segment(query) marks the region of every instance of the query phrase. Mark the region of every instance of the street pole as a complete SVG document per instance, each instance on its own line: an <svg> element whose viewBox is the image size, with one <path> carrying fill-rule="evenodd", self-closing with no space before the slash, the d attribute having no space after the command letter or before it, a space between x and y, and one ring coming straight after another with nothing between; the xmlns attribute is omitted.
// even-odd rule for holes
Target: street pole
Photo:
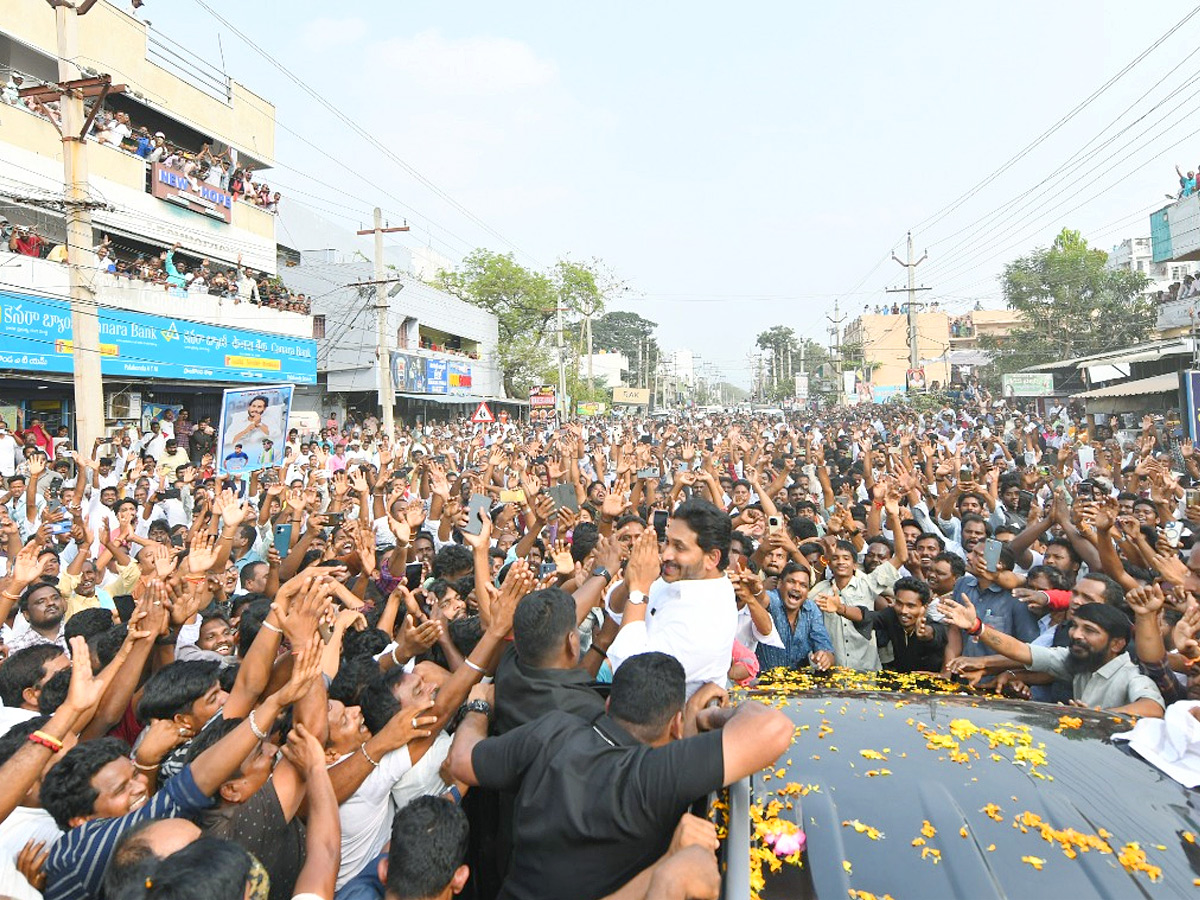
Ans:
<svg viewBox="0 0 1200 900"><path fill-rule="evenodd" d="M843 363L841 352L841 331L840 326L846 317L839 315L840 302L835 297L834 315L825 317L830 321L831 325L829 332L832 338L831 345L836 378L835 389L835 395L839 404L843 402L844 394Z"/></svg>
<svg viewBox="0 0 1200 900"><path fill-rule="evenodd" d="M401 227L384 227L381 208L375 207L373 229L357 231L358 235L372 234L374 238L374 279L376 295L377 363L378 392L381 409L381 429L390 439L394 437L395 386L392 380L390 361L390 330L388 322L388 305L387 282L385 275L383 234L409 231L407 224Z"/></svg>
<svg viewBox="0 0 1200 900"><path fill-rule="evenodd" d="M104 429L103 388L100 361L99 307L84 276L92 249L93 231L88 200L88 174L83 95L77 90L65 90L60 97L61 130L63 145L65 219L71 315L76 444L87 454ZM78 59L77 16L89 11L91 3L78 10L72 5L63 3L55 7L59 81L64 85L82 77L74 61Z"/></svg>
<svg viewBox="0 0 1200 900"><path fill-rule="evenodd" d="M566 396L565 363L564 355L562 305L556 306L557 326L558 374L558 402L562 421L566 421L568 412Z"/></svg>
<svg viewBox="0 0 1200 900"><path fill-rule="evenodd" d="M588 396L589 400L594 400L593 362L592 316L590 312L586 319L587 344L588 364L587 368L588 386Z"/></svg>
<svg viewBox="0 0 1200 900"><path fill-rule="evenodd" d="M910 231L907 236L907 262L900 260L893 251L891 259L907 269L908 285L905 291L908 295L907 311L908 338L910 362L910 369L920 369L919 336L917 314L916 291L929 288L917 288L915 276L916 268L927 259L928 255L926 251L919 260L914 260L914 253L912 236ZM898 293L902 290L889 290L888 293Z"/></svg>

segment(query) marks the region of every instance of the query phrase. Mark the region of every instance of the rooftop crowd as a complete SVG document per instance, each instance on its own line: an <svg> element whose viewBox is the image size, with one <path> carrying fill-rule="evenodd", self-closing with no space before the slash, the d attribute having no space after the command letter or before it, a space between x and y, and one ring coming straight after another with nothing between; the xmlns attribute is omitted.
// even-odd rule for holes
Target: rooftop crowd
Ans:
<svg viewBox="0 0 1200 900"><path fill-rule="evenodd" d="M779 418L749 415L573 422L563 427L453 423L379 434L377 422L328 422L318 435L289 434L285 446L263 450L277 466L236 478L214 474L212 425L181 413L79 449L33 422L18 435L0 429L0 538L5 657L0 673L0 894L21 898L263 897L278 898L710 898L720 893L714 824L689 812L694 801L775 762L792 743L792 722L779 710L729 691L774 668L940 673L1002 695L1156 717L1198 688L1191 664L1200 657L1200 574L1193 537L1200 524L1200 462L1191 444L1150 416L1130 432L1086 422L1066 405L1035 417L984 395L926 415L901 407L858 407Z"/></svg>

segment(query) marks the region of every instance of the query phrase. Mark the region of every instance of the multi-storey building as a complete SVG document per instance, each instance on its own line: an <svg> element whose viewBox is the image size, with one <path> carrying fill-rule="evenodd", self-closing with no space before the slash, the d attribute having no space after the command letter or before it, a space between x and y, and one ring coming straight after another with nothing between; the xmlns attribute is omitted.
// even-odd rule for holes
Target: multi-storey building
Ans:
<svg viewBox="0 0 1200 900"><path fill-rule="evenodd" d="M99 3L77 21L78 59L84 76L110 74L125 90L105 97L97 123L112 113L126 115L133 134L120 144L98 141L94 129L85 140L94 247L105 245L102 257L88 248L85 280L98 308L106 416L110 423L138 417L143 402L186 404L195 414L216 414L222 385L273 383L316 384L316 348L311 317L299 303L238 302L208 292L215 274L242 265L264 280L276 276L276 218L271 210L238 197L216 177L207 183L182 169L187 160L212 154L259 173L272 165L275 149L275 108L198 56L110 3ZM54 106L21 100L0 107L0 214L18 229L37 229L45 243L40 254L14 253L0 246L0 418L40 416L53 429L72 420L72 336L65 248L66 232L62 210L63 140L54 121ZM0 83L27 88L58 81L55 12L41 0L9 0L0 27ZM184 271L203 270L209 280L201 288L157 283L144 266L177 246L171 261ZM162 139L176 159L173 167L137 154L137 135ZM121 274L107 270L120 262Z"/></svg>

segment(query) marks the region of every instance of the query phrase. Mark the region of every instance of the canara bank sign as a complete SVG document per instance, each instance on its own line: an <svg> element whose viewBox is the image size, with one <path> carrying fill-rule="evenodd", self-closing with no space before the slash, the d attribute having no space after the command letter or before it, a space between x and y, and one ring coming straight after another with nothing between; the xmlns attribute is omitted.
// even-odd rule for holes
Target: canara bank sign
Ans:
<svg viewBox="0 0 1200 900"><path fill-rule="evenodd" d="M233 199L231 194L196 179L190 178L180 171L155 163L152 168L151 179L151 192L155 197L185 209L231 223Z"/></svg>

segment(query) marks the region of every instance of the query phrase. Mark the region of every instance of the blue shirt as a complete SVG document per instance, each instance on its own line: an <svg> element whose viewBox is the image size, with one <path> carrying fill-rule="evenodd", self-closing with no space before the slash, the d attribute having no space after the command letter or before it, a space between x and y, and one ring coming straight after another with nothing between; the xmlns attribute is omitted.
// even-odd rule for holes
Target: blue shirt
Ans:
<svg viewBox="0 0 1200 900"><path fill-rule="evenodd" d="M833 646L825 627L823 615L811 599L806 599L799 610L794 631L789 621L778 591L769 591L769 611L780 637L784 644L784 649L772 647L760 642L755 651L763 670L775 667L795 667L808 665L810 653L818 650L833 652Z"/></svg>
<svg viewBox="0 0 1200 900"><path fill-rule="evenodd" d="M212 800L201 792L192 775L191 768L186 767L136 810L122 817L90 820L65 832L52 848L45 865L47 884L44 896L47 900L89 900L99 896L106 865L119 838L128 829L152 820L189 816L212 805Z"/></svg>
<svg viewBox="0 0 1200 900"><path fill-rule="evenodd" d="M1025 606L1009 591L994 585L984 588L975 576L968 574L957 580L953 592L953 598L958 602L964 593L974 606L979 619L987 626L1027 643L1039 638L1040 631L1037 621ZM994 652L977 640L964 634L963 656L978 657L990 655Z"/></svg>

